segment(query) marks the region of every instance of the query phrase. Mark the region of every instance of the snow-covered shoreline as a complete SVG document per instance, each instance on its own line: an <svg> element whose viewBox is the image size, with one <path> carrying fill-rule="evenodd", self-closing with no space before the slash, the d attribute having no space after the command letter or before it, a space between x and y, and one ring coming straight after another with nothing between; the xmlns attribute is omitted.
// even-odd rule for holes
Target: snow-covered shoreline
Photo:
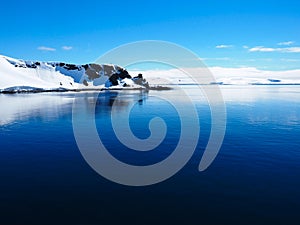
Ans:
<svg viewBox="0 0 300 225"><path fill-rule="evenodd" d="M133 77L123 68L117 65L109 64L103 64L101 65L93 63L82 65L77 65L60 62L49 62L29 61L19 60L0 55L0 93L38 92L69 91L81 91L94 89L97 90L129 88L134 89L149 88L148 82L140 75Z"/></svg>

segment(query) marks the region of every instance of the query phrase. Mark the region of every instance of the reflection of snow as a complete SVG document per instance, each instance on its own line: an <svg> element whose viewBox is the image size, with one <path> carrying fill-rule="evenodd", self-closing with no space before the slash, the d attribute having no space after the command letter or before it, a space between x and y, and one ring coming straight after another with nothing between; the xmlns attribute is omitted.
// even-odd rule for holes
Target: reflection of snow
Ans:
<svg viewBox="0 0 300 225"><path fill-rule="evenodd" d="M131 102L142 104L142 103L146 97L147 93L141 90L137 91L129 91L114 91L92 92L70 93L50 93L28 94L0 94L0 103L1 107L0 114L0 126L10 124L14 122L28 119L34 117L39 117L46 121L56 119L63 115L71 114L74 98L78 98L82 99L82 106L87 115L97 113L95 114L108 113L107 107L111 108L114 104L121 113L128 108Z"/></svg>
<svg viewBox="0 0 300 225"><path fill-rule="evenodd" d="M226 102L252 102L264 100L268 101L269 100L279 101L300 102L300 87L296 85L296 86L289 85L285 86L270 86L220 86L223 96Z"/></svg>
<svg viewBox="0 0 300 225"><path fill-rule="evenodd" d="M24 120L29 118L33 116L36 117L40 117L45 120L51 120L60 116L65 113L66 110L71 110L70 105L73 101L72 98L68 98L63 95L56 95L48 93L46 94L26 94L8 95L0 94L0 103L2 107L0 114L0 125L4 125L12 123L17 120Z"/></svg>
<svg viewBox="0 0 300 225"><path fill-rule="evenodd" d="M170 94L177 95L176 88L183 88L184 90L192 100L196 102L200 102L207 101L205 94L205 89L210 89L212 93L218 88L220 89L224 100L227 103L231 103L246 104L252 102L264 100L268 101L269 100L280 101L280 100L300 103L300 85L283 85L275 86L265 85L267 86L261 85L256 86L250 85L219 85L181 85L178 86L174 86L174 90L163 92L161 92L162 95L166 95ZM181 96L178 96L177 100L179 101L181 100Z"/></svg>

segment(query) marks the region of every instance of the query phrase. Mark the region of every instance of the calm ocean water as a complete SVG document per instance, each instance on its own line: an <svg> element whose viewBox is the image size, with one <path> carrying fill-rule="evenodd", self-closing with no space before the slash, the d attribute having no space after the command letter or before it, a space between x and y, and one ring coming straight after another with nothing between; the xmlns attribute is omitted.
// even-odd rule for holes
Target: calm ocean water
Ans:
<svg viewBox="0 0 300 225"><path fill-rule="evenodd" d="M198 166L210 133L210 108L199 90L194 86L185 86L195 103L199 115L200 127L200 138L195 153L185 167L173 177L159 184L143 187L133 187L120 185L107 180L96 173L84 160L76 144L72 127L72 105L75 96L84 99L83 110L86 118L95 113L97 127L101 139L112 155L124 162L136 165L149 165L162 160L169 156L176 146L180 133L180 119L174 107L156 96L156 94L178 96L178 90L145 93L137 91L109 92L97 93L57 93L0 95L0 220L0 224L300 224L300 86L222 86L222 92L226 103L227 115L227 126L225 138L220 152L209 168L203 172L198 172ZM140 138L147 138L150 134L148 127L149 120L156 116L163 117L168 127L166 138L158 148L149 152L135 152L123 146L115 137L111 124L111 110L114 102L121 118L131 104L135 103L130 115L130 123L133 133Z"/></svg>

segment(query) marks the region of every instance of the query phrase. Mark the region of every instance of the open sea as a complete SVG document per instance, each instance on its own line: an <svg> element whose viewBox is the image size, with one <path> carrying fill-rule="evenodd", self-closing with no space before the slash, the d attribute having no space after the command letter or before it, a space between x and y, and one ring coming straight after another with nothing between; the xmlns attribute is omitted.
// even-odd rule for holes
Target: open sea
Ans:
<svg viewBox="0 0 300 225"><path fill-rule="evenodd" d="M0 224L169 224L273 224L300 224L300 86L285 85L231 86L220 86L226 106L226 132L222 146L216 158L206 170L199 172L198 166L208 141L211 130L211 109L203 94L196 85L180 86L189 93L197 113L200 126L199 140L194 153L185 166L171 178L156 184L138 187L122 185L108 180L93 170L82 156L74 137L72 119L72 110L74 99L79 99L84 103L80 105L81 118L83 122L94 117L99 137L112 156L127 164L139 166L151 165L168 158L176 147L181 131L180 123L181 119L173 104L158 96L172 96L178 105L189 107L180 97L179 87L166 91L112 91L100 92L16 94L0 94ZM154 150L141 152L135 151L123 145L115 135L111 120L113 106L117 117L121 119L129 111L128 122L134 135L141 140L150 136L149 121L156 116L164 120L167 128L165 139Z"/></svg>

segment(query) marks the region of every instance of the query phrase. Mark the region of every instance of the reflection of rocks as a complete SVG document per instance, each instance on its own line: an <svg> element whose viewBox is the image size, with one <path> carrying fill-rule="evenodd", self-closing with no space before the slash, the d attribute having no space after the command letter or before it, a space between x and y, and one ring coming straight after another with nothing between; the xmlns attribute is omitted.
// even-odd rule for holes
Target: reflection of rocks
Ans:
<svg viewBox="0 0 300 225"><path fill-rule="evenodd" d="M100 116L103 114L111 113L109 112L111 111L107 109L113 107L111 106L117 107L119 112L126 111L130 105L131 105L135 103L142 105L147 97L148 92L146 91L141 90L139 95L138 93L138 96L136 92L132 92L131 94L125 93L127 94L123 94L123 92L115 91L104 92L97 94L99 93L82 93L77 95L77 98L82 98L82 96L84 100L84 104L89 114L93 114L96 113L96 115Z"/></svg>
<svg viewBox="0 0 300 225"><path fill-rule="evenodd" d="M24 94L15 96L0 94L0 105L5 106L5 110L0 110L0 126L13 123L16 121L27 120L34 117L39 117L49 121L71 112L75 99L79 100L80 104L78 106L82 107L90 116L96 112L96 116L101 117L101 115L111 113L111 107L114 105L121 112L126 111L131 104L143 104L147 98L148 92L144 90L138 91L104 91L99 93L97 92L86 92L68 93L68 92L53 94L44 94L30 95Z"/></svg>

